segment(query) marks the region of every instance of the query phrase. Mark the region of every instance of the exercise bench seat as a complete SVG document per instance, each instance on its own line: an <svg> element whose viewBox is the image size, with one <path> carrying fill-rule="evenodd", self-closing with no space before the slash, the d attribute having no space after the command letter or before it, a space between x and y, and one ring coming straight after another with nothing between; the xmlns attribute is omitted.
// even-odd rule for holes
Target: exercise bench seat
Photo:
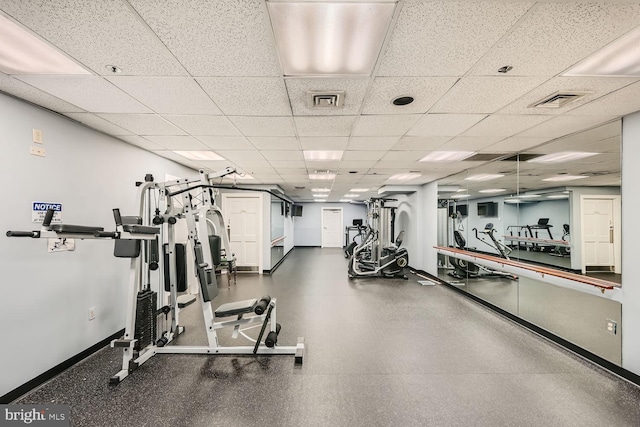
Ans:
<svg viewBox="0 0 640 427"><path fill-rule="evenodd" d="M213 314L217 317L225 317L249 313L253 312L258 302L256 298L252 299L228 303L222 305L217 308Z"/></svg>
<svg viewBox="0 0 640 427"><path fill-rule="evenodd" d="M85 234L92 235L96 232L100 232L104 231L104 227L86 226L75 225L65 224L55 224L51 226L51 230L57 233L64 234Z"/></svg>
<svg viewBox="0 0 640 427"><path fill-rule="evenodd" d="M158 227L146 226L135 224L122 224L123 231L128 232L134 234L160 234L160 228Z"/></svg>

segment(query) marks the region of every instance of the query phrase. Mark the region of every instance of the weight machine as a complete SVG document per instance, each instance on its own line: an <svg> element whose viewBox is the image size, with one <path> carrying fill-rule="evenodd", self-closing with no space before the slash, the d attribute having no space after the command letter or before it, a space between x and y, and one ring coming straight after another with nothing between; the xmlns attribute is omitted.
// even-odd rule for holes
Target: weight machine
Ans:
<svg viewBox="0 0 640 427"><path fill-rule="evenodd" d="M409 279L404 273L404 269L408 264L408 253L406 248L400 248L404 235L402 230L394 241L393 237L395 226L395 211L397 207L389 206L388 202L398 201L394 199L373 198L368 203L369 209L368 216L369 226L360 244L355 246L350 256L348 270L349 278L380 276L390 278L400 277L405 279Z"/></svg>
<svg viewBox="0 0 640 427"><path fill-rule="evenodd" d="M121 216L119 209L114 209L115 231L104 231L104 228L51 223L55 211L48 211L39 231L7 231L8 237L102 239L115 240L114 256L131 259L127 303L127 313L124 336L111 342L111 346L123 350L122 369L110 379L110 384L117 384L156 354L258 355L294 355L296 364L302 364L304 353L304 339L299 337L296 346L277 346L281 326L276 320L276 299L269 296L224 304L213 310L211 303L218 294L216 267L220 265L222 250L228 257L231 253L222 213L215 203L215 185L210 185L210 180L236 172L231 167L209 175L201 170L197 179L182 179L161 183L156 183L151 175L147 175L144 182L138 182L138 216ZM178 270L185 269L184 256L177 257L178 249L175 240L175 226L178 219L186 220L188 232L188 244L193 254L199 287L201 309L204 320L208 344L203 346L172 345L173 341L186 330L179 322L181 306L178 302L178 293L185 290L186 284L179 280ZM241 335L255 344L229 347L220 344L217 331L232 327L231 339ZM245 332L255 327L261 328L257 338L253 339ZM158 331L158 323L163 323L166 330ZM157 276L155 290L153 284L153 276ZM158 317L164 317L164 322L158 322ZM164 256L159 256L160 247Z"/></svg>

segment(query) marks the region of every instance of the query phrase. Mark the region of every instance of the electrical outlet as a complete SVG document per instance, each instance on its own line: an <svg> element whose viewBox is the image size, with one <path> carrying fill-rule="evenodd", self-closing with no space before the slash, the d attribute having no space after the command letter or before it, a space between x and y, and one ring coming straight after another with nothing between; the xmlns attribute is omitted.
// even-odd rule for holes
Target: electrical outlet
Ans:
<svg viewBox="0 0 640 427"><path fill-rule="evenodd" d="M95 307L90 307L89 309L88 316L88 320L90 321L95 319Z"/></svg>
<svg viewBox="0 0 640 427"><path fill-rule="evenodd" d="M34 143L38 143L42 144L43 142L43 134L42 130L33 128L33 133L33 139L32 137Z"/></svg>
<svg viewBox="0 0 640 427"><path fill-rule="evenodd" d="M606 328L608 333L615 335L617 334L617 322L613 320L609 319L606 319Z"/></svg>
<svg viewBox="0 0 640 427"><path fill-rule="evenodd" d="M37 156L44 157L46 157L46 152L45 148L36 146L31 146L30 150L30 154Z"/></svg>

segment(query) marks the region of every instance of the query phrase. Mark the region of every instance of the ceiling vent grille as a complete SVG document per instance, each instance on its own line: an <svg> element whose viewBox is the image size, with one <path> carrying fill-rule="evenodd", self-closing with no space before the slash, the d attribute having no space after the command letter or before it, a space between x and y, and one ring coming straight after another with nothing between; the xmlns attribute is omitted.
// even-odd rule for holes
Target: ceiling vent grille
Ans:
<svg viewBox="0 0 640 427"><path fill-rule="evenodd" d="M589 92L561 91L563 92L556 92L530 105L529 108L560 108L587 95L591 93Z"/></svg>
<svg viewBox="0 0 640 427"><path fill-rule="evenodd" d="M333 91L329 92L319 91L307 91L307 101L309 109L331 109L340 108L344 105L345 91Z"/></svg>

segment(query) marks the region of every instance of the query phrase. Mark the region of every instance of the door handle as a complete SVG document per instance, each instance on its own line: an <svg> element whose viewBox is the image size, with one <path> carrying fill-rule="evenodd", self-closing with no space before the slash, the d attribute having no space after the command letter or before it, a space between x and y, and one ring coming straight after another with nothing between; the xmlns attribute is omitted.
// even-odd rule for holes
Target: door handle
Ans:
<svg viewBox="0 0 640 427"><path fill-rule="evenodd" d="M610 227L610 234L609 232L610 243L614 243L614 232L613 227Z"/></svg>

